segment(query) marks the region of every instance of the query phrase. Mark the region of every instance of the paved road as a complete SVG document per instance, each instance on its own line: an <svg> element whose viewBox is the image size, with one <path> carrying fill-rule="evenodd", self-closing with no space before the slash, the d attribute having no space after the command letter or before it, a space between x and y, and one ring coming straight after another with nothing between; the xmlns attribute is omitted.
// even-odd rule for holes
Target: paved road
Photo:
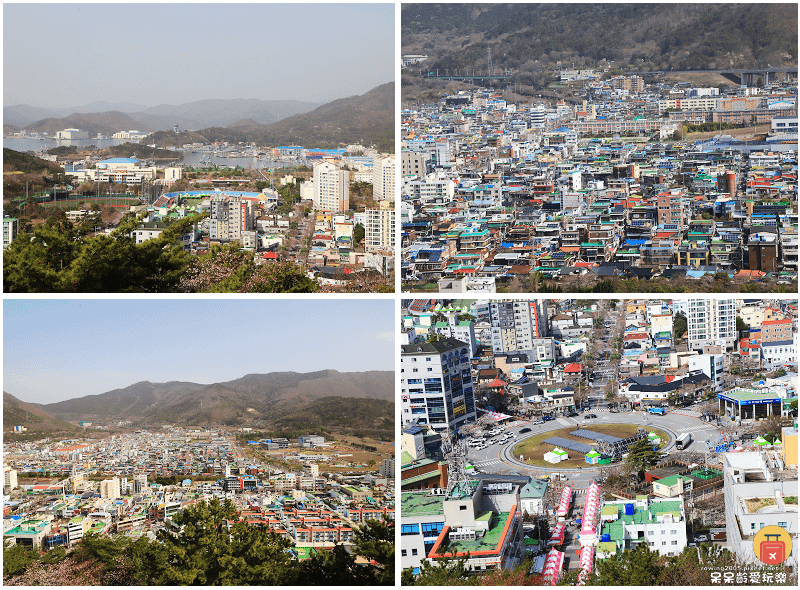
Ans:
<svg viewBox="0 0 800 590"><path fill-rule="evenodd" d="M505 432L509 432L517 437L502 446L498 443L480 451L467 447L467 459L483 473L506 473L517 472L525 475L536 476L551 473L564 473L572 482L573 488L586 489L593 479L599 476L599 468L566 469L558 466L548 467L530 466L512 455L513 447L521 441L532 436L561 429L568 426L576 426L583 421L581 417L561 417L537 426L531 422L518 420L510 423ZM660 416L637 412L612 413L603 409L593 411L599 418L584 421L591 428L592 424L606 424L625 423L658 428L670 434L669 444L664 448L668 452L674 450L674 439L683 432L692 432L694 441L688 450L705 451L705 440L709 438L713 445L719 436L719 432L715 425L701 421L694 414L698 413L690 410L683 409ZM522 428L531 428L530 432L519 434Z"/></svg>

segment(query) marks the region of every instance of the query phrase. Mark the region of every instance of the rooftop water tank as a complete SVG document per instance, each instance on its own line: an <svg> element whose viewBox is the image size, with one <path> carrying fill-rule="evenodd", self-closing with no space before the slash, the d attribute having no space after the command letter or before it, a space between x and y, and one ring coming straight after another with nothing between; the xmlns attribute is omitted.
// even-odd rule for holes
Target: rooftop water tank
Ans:
<svg viewBox="0 0 800 590"><path fill-rule="evenodd" d="M629 503L625 504L625 515L633 515L635 511L634 508L634 504L632 503Z"/></svg>

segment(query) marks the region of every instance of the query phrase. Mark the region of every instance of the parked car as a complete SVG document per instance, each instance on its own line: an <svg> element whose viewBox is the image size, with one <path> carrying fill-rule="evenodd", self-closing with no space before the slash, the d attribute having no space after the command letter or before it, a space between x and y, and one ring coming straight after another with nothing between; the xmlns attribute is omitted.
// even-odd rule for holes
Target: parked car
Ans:
<svg viewBox="0 0 800 590"><path fill-rule="evenodd" d="M574 417L579 415L577 412L573 411L572 411L565 415L569 417Z"/></svg>
<svg viewBox="0 0 800 590"><path fill-rule="evenodd" d="M555 419L551 416L544 416L543 419L543 421L550 421Z"/></svg>
<svg viewBox="0 0 800 590"><path fill-rule="evenodd" d="M695 539L696 542L707 542L708 540L708 536L706 535L695 535L694 539Z"/></svg>

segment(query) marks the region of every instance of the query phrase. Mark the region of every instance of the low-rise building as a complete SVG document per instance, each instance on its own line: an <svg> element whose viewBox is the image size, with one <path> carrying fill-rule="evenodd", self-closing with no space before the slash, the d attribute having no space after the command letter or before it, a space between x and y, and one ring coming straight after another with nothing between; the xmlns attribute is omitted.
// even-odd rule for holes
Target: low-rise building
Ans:
<svg viewBox="0 0 800 590"><path fill-rule="evenodd" d="M614 543L618 552L627 549L634 549L642 543L652 551L662 555L671 556L680 554L687 545L685 510L682 497L672 500L650 499L646 496L638 496L635 501L607 501L601 507L601 536L609 535L609 542Z"/></svg>

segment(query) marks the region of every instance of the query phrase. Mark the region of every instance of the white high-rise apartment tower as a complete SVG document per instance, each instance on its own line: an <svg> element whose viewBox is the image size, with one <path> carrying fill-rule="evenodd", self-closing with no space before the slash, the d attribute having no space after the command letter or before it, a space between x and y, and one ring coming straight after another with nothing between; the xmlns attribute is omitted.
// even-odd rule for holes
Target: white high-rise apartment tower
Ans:
<svg viewBox="0 0 800 590"><path fill-rule="evenodd" d="M395 211L391 208L392 202L388 201L382 201L380 209L366 209L365 244L365 250L368 252L375 252L381 250L391 250L394 248L395 236Z"/></svg>
<svg viewBox="0 0 800 590"><path fill-rule="evenodd" d="M442 431L449 428L452 432L464 424L476 422L476 416L470 358L470 345L453 338L447 338L436 342L401 345L401 421L404 425L416 419L419 424L429 424L435 431Z"/></svg>
<svg viewBox="0 0 800 590"><path fill-rule="evenodd" d="M701 350L704 345L724 344L726 349L733 349L736 339L736 307L734 299L690 299L688 303L687 323L688 333L688 350Z"/></svg>
<svg viewBox="0 0 800 590"><path fill-rule="evenodd" d="M349 172L338 168L329 162L314 163L314 206L316 210L337 212L349 210Z"/></svg>
<svg viewBox="0 0 800 590"><path fill-rule="evenodd" d="M393 202L395 198L395 158L392 154L381 158L375 158L373 166L373 199L380 201L385 200Z"/></svg>

